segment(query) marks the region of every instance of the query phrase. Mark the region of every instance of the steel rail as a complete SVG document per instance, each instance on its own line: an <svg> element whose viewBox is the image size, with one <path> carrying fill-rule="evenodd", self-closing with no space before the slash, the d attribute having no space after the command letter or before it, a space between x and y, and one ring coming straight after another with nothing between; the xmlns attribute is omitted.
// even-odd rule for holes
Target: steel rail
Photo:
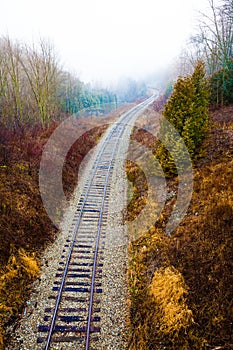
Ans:
<svg viewBox="0 0 233 350"><path fill-rule="evenodd" d="M97 238L96 243L96 247L94 255L94 263L93 267L92 278L90 296L88 315L88 319L86 335L86 339L85 350L89 350L90 334L91 321L93 304L94 290L95 279L97 263L97 258L99 246L99 244L101 229L102 218L103 214L104 204L106 196L107 188L109 181L110 173L112 166L114 158L114 156L116 153L117 147L119 143L120 137L122 136L123 132L125 129L125 127L121 129L121 130L117 140L116 141L113 151L112 151L110 163L108 167L108 171L106 176L105 181L104 191L102 199L101 208L98 225Z"/></svg>
<svg viewBox="0 0 233 350"><path fill-rule="evenodd" d="M140 111L154 100L153 96L134 107L129 111L123 114L110 130L104 141L104 144L98 155L96 160L92 169L92 175L87 187L83 201L79 213L79 217L77 223L75 227L75 231L73 236L62 277L61 283L59 289L57 296L52 318L48 334L46 341L45 350L49 349L51 343L56 321L56 319L58 312L67 275L70 262L76 241L77 236L84 210L85 205L94 179L96 174L96 171L98 167L102 157L108 144L115 132L119 129L117 137L114 147L112 151L111 156L108 167L108 171L105 180L105 182L98 224L94 257L90 295L88 313L88 317L86 335L86 340L85 349L88 350L89 349L90 337L91 323L94 293L95 277L96 273L100 236L101 230L101 226L103 215L104 207L109 180L114 159L120 139L127 125L128 119L130 120L134 112ZM120 130L119 126L123 126Z"/></svg>
<svg viewBox="0 0 233 350"><path fill-rule="evenodd" d="M95 166L92 172L92 176L87 189L85 193L85 196L81 207L78 221L76 225L74 234L67 259L62 278L58 293L51 323L49 331L46 342L45 350L48 350L50 346L51 341L54 330L56 319L58 311L66 278L72 254L76 240L78 230L80 225L83 212L84 208L88 195L90 189L92 185L94 177L95 177L95 172L98 166L98 163L105 150L107 143L106 143L98 156L96 161ZM110 135L106 138L109 139L115 131L115 127L110 133Z"/></svg>

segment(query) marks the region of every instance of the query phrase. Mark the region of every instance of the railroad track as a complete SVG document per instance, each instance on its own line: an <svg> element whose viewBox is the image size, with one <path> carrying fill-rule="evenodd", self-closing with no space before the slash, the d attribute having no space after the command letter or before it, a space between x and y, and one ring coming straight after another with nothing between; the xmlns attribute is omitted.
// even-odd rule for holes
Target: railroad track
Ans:
<svg viewBox="0 0 233 350"><path fill-rule="evenodd" d="M106 234L107 217L112 175L120 143L123 138L127 128L132 128L134 121L155 98L154 95L122 115L117 122L112 125L105 134L101 148L98 153L93 166L78 202L76 210L58 266L50 298L54 302L53 307L47 307L44 311L44 319L38 328L39 335L36 343L43 345L45 350L50 349L53 344L64 344L64 348L69 344L73 344L71 348L86 349L97 349L101 328L101 296L104 292L101 284L105 244L107 239Z"/></svg>

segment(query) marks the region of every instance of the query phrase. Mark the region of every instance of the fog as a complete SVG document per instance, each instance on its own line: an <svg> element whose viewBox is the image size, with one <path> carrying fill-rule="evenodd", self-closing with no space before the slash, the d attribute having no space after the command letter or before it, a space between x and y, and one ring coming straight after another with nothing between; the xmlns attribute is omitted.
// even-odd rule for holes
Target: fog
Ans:
<svg viewBox="0 0 233 350"><path fill-rule="evenodd" d="M205 11L207 0L169 0L165 1L149 0L71 0L64 1L51 0L8 0L1 3L0 22L0 34L29 43L35 42L40 38L48 38L54 45L64 69L77 73L81 80L88 82L93 82L109 84L126 76L136 79L140 79L156 71L163 70L179 53L186 44L187 39L194 29L199 10Z"/></svg>

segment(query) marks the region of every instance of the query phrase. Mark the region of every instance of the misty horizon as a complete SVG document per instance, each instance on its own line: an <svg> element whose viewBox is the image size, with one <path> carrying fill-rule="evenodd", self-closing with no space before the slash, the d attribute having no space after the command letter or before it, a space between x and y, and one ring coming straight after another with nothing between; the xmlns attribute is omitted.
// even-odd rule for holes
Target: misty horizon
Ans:
<svg viewBox="0 0 233 350"><path fill-rule="evenodd" d="M29 43L36 42L40 38L47 38L53 44L64 69L75 73L83 82L104 85L112 85L126 78L132 78L136 80L144 80L154 74L165 70L179 54L193 30L198 10L203 10L203 1L183 0L155 3L151 0L141 1L122 1L117 2L104 0L75 1L71 0L67 3L52 0L48 3L43 0L36 5L28 0L19 1L11 0L2 4L0 27L1 36L8 35L11 39Z"/></svg>

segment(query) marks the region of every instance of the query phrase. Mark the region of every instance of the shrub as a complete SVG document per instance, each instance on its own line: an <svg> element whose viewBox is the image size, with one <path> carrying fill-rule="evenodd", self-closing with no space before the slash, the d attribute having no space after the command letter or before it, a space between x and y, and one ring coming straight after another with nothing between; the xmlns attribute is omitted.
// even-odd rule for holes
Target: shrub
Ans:
<svg viewBox="0 0 233 350"><path fill-rule="evenodd" d="M209 92L205 73L204 64L200 61L197 65L192 75L178 79L174 87L174 90L164 109L163 117L171 123L184 141L190 155L192 159L198 158L200 147L208 133L209 125L209 114L208 110L209 98ZM163 167L166 175L176 175L177 173L175 162L165 145L167 144L171 145L178 158L182 160L184 153L180 141L180 137L174 137L172 133L167 126L167 123L161 118L159 135L158 136L160 141L158 141L156 155Z"/></svg>

